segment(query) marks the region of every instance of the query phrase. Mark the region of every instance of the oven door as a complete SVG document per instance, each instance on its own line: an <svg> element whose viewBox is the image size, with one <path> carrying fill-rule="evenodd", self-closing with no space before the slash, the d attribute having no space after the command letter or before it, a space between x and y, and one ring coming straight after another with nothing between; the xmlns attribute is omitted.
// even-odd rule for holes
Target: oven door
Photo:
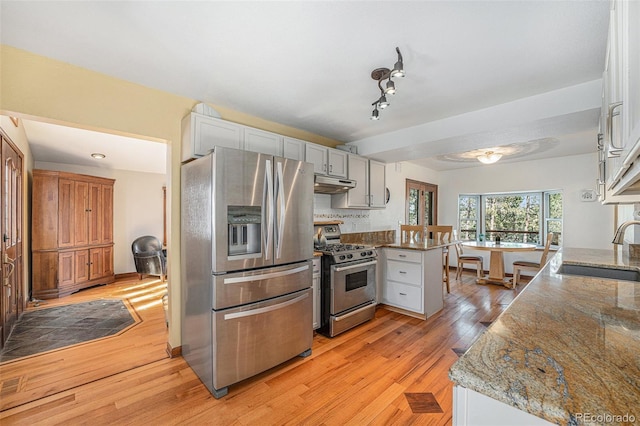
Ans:
<svg viewBox="0 0 640 426"><path fill-rule="evenodd" d="M330 273L331 277L331 296L330 311L331 315L335 315L371 301L375 300L376 272L377 260L366 260L364 261L332 265Z"/></svg>

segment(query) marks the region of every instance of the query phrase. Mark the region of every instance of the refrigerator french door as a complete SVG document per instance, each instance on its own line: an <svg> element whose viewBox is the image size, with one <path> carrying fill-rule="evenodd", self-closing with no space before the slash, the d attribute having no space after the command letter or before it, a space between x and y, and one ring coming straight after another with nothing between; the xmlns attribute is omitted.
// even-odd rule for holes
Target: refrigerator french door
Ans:
<svg viewBox="0 0 640 426"><path fill-rule="evenodd" d="M227 386L273 367L299 354L309 355L312 339L311 259L313 254L313 166L308 163L245 151L217 147L208 155L182 165L181 213L182 326L182 350L183 356L216 398L227 394Z"/></svg>

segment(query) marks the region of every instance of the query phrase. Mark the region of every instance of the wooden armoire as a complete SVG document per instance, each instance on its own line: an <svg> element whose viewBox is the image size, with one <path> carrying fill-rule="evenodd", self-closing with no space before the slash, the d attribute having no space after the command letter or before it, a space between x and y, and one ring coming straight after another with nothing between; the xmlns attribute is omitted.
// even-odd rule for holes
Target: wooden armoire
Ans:
<svg viewBox="0 0 640 426"><path fill-rule="evenodd" d="M113 261L113 192L115 180L111 179L57 171L33 170L32 201L32 297L36 299L52 299L68 295L81 289L99 284L112 283L115 279Z"/></svg>

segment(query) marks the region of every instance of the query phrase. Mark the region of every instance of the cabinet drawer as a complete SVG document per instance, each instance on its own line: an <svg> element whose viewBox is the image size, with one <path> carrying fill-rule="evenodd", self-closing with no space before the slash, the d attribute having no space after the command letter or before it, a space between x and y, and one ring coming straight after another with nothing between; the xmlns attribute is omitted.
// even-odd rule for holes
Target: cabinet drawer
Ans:
<svg viewBox="0 0 640 426"><path fill-rule="evenodd" d="M398 260L408 262L412 262L421 263L422 255L421 251L407 250L403 250L387 249L386 253L387 259Z"/></svg>
<svg viewBox="0 0 640 426"><path fill-rule="evenodd" d="M420 313L424 313L423 308L423 303L422 290L421 288L408 285L401 283L391 281L387 281L383 291L383 301L387 304Z"/></svg>
<svg viewBox="0 0 640 426"><path fill-rule="evenodd" d="M397 281L418 286L422 286L422 264L394 261L396 260L387 260L387 280Z"/></svg>

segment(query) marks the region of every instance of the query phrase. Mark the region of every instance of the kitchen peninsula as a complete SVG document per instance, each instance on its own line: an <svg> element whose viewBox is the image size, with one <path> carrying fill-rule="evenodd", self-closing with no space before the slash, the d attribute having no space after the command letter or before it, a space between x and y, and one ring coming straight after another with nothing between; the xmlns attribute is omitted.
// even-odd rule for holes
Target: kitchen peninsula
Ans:
<svg viewBox="0 0 640 426"><path fill-rule="evenodd" d="M382 252L382 289L380 301L392 310L419 318L426 319L443 309L444 304L443 285L443 250L457 242L450 240L438 240L428 239L423 242L417 243L413 242L409 243L396 241L391 244L385 244Z"/></svg>
<svg viewBox="0 0 640 426"><path fill-rule="evenodd" d="M640 358L640 282L563 274L557 273L562 264L634 270L640 270L640 261L630 259L619 251L563 248L505 311L452 367L449 375L454 384L454 425L482 424L632 424L640 419Z"/></svg>

